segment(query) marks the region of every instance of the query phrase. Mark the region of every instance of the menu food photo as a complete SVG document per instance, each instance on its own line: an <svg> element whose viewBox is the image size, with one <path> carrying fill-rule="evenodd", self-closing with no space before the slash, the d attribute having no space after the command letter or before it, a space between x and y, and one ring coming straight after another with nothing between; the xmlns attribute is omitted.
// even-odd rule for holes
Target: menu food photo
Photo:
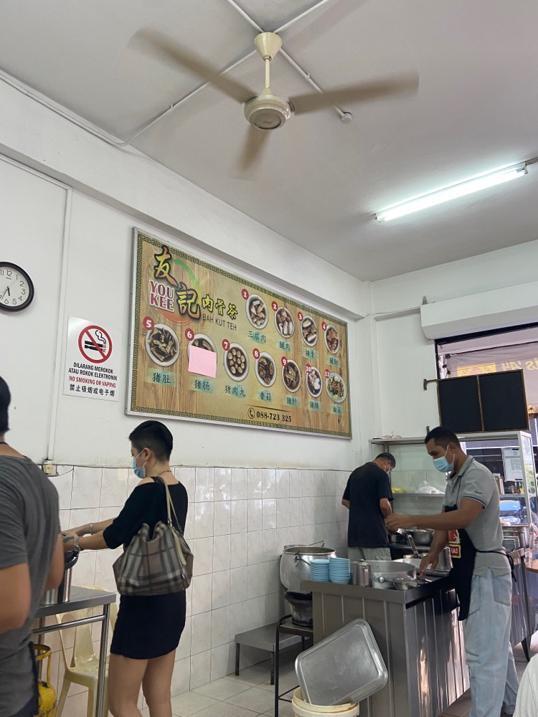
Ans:
<svg viewBox="0 0 538 717"><path fill-rule="evenodd" d="M275 429L323 434L347 438L351 436L348 375L348 344L346 323L185 253L171 245L135 229L134 242L128 413L240 424Z"/></svg>

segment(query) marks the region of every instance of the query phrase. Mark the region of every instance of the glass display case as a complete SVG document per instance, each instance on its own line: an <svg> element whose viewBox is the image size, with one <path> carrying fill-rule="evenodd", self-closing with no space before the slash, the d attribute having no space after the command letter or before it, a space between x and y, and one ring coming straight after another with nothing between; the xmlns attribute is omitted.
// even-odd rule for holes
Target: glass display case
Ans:
<svg viewBox="0 0 538 717"><path fill-rule="evenodd" d="M537 488L532 439L530 433L521 431L498 433L463 434L459 436L464 451L489 468L495 477L500 492L501 520L505 526L528 526L531 521L538 524ZM441 498L445 488L445 476L433 467L431 458L426 452L423 438L384 438L371 440L373 457L382 451L389 451L395 456L397 465L392 472L391 480L395 501L398 496L405 497L407 504L414 496L422 506L427 496Z"/></svg>

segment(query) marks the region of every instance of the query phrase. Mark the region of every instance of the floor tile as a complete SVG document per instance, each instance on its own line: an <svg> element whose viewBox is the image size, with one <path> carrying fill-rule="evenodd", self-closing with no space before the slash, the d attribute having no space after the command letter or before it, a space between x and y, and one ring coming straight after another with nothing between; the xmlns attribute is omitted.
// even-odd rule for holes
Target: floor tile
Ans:
<svg viewBox="0 0 538 717"><path fill-rule="evenodd" d="M239 679L243 681L248 682L255 685L259 685L263 683L269 684L270 680L270 661L264 661L266 662L259 663L253 666L240 671Z"/></svg>
<svg viewBox="0 0 538 717"><path fill-rule="evenodd" d="M298 686L298 680L293 666L289 666L285 671L280 671L279 682L279 692L281 693ZM274 694L274 686L268 684L264 684L260 686L266 690Z"/></svg>
<svg viewBox="0 0 538 717"><path fill-rule="evenodd" d="M274 703L273 695L269 692L259 687L253 687L248 690L237 695L227 700L228 703L251 710L257 713L263 713L271 709L271 708Z"/></svg>
<svg viewBox="0 0 538 717"><path fill-rule="evenodd" d="M215 706L207 708L197 713L196 712L196 717L257 717L257 713L228 703L219 701Z"/></svg>
<svg viewBox="0 0 538 717"><path fill-rule="evenodd" d="M200 711L218 704L217 700L212 699L204 695L198 694L195 692L186 692L172 698L172 712L177 717L192 717L192 715L197 715Z"/></svg>
<svg viewBox="0 0 538 717"><path fill-rule="evenodd" d="M252 688L252 684L236 677L226 677L212 682L202 687L195 690L195 693L219 700L226 700L240 693Z"/></svg>
<svg viewBox="0 0 538 717"><path fill-rule="evenodd" d="M284 702L280 702L279 709L279 717L294 717L294 713L291 704ZM274 709L270 710L263 714L265 715L259 717L274 717Z"/></svg>

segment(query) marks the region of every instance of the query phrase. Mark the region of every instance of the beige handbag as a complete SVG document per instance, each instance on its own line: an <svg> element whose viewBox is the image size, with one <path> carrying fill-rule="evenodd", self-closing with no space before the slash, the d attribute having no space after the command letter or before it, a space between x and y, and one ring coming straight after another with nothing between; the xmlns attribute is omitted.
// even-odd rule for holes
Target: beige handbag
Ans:
<svg viewBox="0 0 538 717"><path fill-rule="evenodd" d="M182 591L189 587L192 578L194 557L183 535L173 504L168 486L161 478L153 477L164 486L167 504L167 523L157 522L151 537L149 525L144 523L122 555L116 560L113 566L118 592L122 595L131 595L148 596L168 594Z"/></svg>

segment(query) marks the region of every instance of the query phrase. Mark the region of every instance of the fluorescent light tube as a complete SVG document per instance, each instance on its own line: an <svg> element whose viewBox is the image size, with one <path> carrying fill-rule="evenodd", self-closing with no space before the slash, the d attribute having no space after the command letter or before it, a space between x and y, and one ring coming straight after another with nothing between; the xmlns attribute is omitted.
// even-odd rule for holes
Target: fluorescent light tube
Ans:
<svg viewBox="0 0 538 717"><path fill-rule="evenodd" d="M390 221L403 216L435 206L439 204L507 182L527 174L527 168L524 164L516 167L511 167L465 181L418 197L382 211L376 214L376 219L381 222Z"/></svg>

